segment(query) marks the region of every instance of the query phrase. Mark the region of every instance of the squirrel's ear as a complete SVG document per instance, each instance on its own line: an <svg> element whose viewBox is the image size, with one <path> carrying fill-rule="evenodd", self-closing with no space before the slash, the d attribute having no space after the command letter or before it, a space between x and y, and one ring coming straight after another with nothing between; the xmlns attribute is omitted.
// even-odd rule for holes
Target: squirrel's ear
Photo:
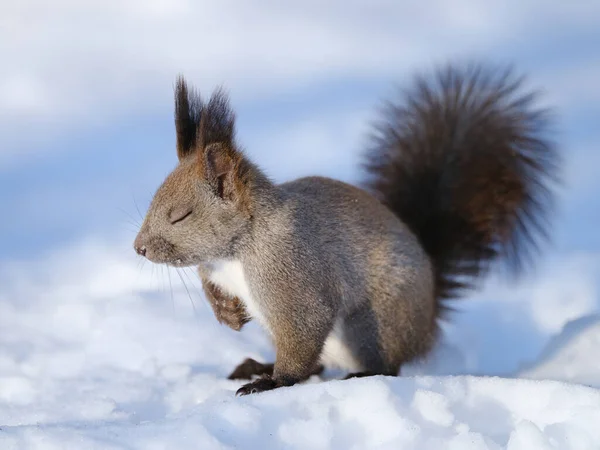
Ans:
<svg viewBox="0 0 600 450"><path fill-rule="evenodd" d="M217 195L221 198L227 200L234 200L236 196L236 182L235 178L236 158L236 154L221 143L213 143L205 147L201 155L200 167L202 168L203 176L213 187Z"/></svg>

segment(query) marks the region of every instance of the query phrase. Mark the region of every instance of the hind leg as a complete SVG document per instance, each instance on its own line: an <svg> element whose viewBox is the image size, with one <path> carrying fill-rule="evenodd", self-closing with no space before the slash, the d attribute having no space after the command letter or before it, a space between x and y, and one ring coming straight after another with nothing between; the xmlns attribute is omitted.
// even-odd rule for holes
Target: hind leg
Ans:
<svg viewBox="0 0 600 450"><path fill-rule="evenodd" d="M266 364L260 363L251 358L247 358L240 364L236 368L229 376L228 379L232 380L241 379L245 379L249 380L254 376L264 376L262 375L273 376L274 363ZM324 369L323 365L319 365L309 376L321 374Z"/></svg>
<svg viewBox="0 0 600 450"><path fill-rule="evenodd" d="M340 323L340 327L337 331L340 338L352 356L353 364L346 366L350 373L345 379L349 378L379 375L397 375L399 370L399 363L390 357L382 345L381 332L381 325L370 303L365 303L346 316Z"/></svg>
<svg viewBox="0 0 600 450"><path fill-rule="evenodd" d="M254 376L258 376L267 375L271 376L273 373L274 364L266 364L260 363L255 360L251 358L247 358L235 368L233 372L227 378L231 380L242 379L250 379Z"/></svg>
<svg viewBox="0 0 600 450"><path fill-rule="evenodd" d="M378 374L371 372L352 372L354 373L350 373L345 377L341 379L344 380L348 380L354 378L359 378L373 376L378 375Z"/></svg>
<svg viewBox="0 0 600 450"><path fill-rule="evenodd" d="M346 380L354 378L359 378L372 376L379 375L387 375L385 374L377 373L366 371L362 372L353 372L346 375L342 380ZM387 374L389 377L389 375L394 376L400 376L400 372L398 370L398 373L394 374Z"/></svg>

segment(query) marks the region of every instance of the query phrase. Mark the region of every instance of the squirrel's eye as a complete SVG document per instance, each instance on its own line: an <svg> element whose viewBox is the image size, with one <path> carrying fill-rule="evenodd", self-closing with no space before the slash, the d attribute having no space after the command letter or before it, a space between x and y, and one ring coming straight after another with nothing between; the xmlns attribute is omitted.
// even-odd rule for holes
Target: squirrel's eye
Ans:
<svg viewBox="0 0 600 450"><path fill-rule="evenodd" d="M169 216L169 220L171 224L174 224L180 222L186 218L190 216L193 211L191 208L187 207L182 207L184 208L176 208L170 211Z"/></svg>

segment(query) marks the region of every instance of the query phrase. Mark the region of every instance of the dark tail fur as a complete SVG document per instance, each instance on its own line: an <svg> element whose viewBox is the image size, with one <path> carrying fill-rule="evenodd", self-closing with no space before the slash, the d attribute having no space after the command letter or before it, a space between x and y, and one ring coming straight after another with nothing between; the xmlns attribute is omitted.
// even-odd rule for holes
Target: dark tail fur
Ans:
<svg viewBox="0 0 600 450"><path fill-rule="evenodd" d="M515 76L511 70L495 70L472 65L463 67L450 66L436 72L432 79L420 76L398 102L387 103L371 137L371 144L366 155L367 186L407 224L416 235L434 263L436 278L436 294L441 312L444 308L442 300L457 297L464 289L473 287L479 276L485 273L492 261L503 257L515 274L531 261L541 239L547 237L547 221L552 201L552 185L557 180L558 156L553 143L545 134L550 131L547 111L536 107L537 93L520 91L524 80Z"/></svg>

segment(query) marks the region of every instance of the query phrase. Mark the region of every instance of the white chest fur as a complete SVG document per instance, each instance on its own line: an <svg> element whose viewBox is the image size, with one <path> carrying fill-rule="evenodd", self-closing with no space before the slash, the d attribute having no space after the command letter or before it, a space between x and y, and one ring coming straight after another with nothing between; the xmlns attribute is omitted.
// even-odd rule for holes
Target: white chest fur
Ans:
<svg viewBox="0 0 600 450"><path fill-rule="evenodd" d="M243 302L249 315L254 319L260 322L263 326L267 325L259 303L253 297L250 290L243 267L240 261L236 260L223 260L212 263L212 272L210 275L210 281L220 287L223 291L229 295L237 297Z"/></svg>
<svg viewBox="0 0 600 450"><path fill-rule="evenodd" d="M249 315L260 323L264 327L269 330L268 324L265 322L264 307L253 297L248 284L242 263L237 260L222 260L211 264L212 271L209 277L210 281L214 283L228 295L238 297L244 304ZM337 367L352 371L358 371L362 370L352 353L344 341L342 331L343 323L339 320L326 340L321 358L321 362L328 367Z"/></svg>

